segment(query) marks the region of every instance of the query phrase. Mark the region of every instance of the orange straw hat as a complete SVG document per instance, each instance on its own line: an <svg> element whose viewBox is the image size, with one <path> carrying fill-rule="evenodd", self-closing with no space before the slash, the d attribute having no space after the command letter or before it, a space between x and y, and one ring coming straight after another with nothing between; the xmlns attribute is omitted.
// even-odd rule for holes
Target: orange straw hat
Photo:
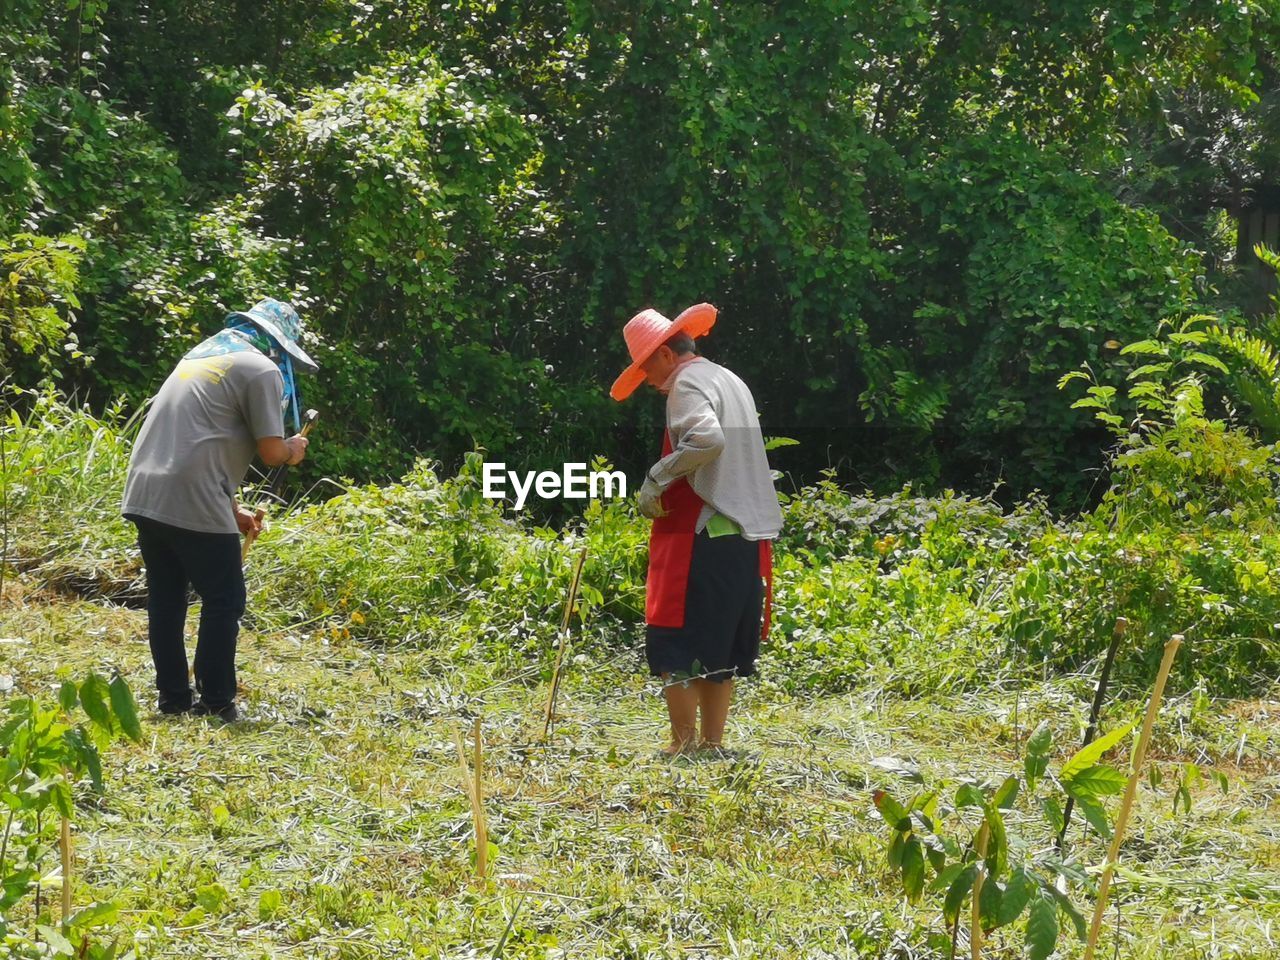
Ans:
<svg viewBox="0 0 1280 960"><path fill-rule="evenodd" d="M717 308L708 303L700 303L685 309L673 322L654 309L643 310L630 319L624 327L623 334L632 362L613 383L609 394L617 401L625 400L646 379L642 366L660 346L677 333L685 333L695 339L706 335L716 322Z"/></svg>

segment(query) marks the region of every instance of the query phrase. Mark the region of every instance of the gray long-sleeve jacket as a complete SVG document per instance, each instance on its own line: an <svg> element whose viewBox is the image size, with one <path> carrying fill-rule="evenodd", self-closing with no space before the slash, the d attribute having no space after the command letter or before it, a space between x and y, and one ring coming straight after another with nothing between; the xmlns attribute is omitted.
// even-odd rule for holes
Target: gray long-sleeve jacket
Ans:
<svg viewBox="0 0 1280 960"><path fill-rule="evenodd" d="M712 509L737 523L748 540L774 539L782 527L782 518L765 450L753 397L745 383L728 369L699 356L678 366L667 385L666 423L674 451L652 467L648 474L664 489L683 475L710 509L704 508L697 525L702 528Z"/></svg>

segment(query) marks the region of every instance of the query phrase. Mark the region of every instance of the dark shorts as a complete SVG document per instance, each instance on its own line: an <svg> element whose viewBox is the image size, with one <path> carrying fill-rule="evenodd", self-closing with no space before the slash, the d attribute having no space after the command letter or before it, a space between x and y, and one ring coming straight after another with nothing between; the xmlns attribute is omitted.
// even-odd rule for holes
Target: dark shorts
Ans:
<svg viewBox="0 0 1280 960"><path fill-rule="evenodd" d="M737 536L708 537L705 532L695 536L685 603L684 627L646 627L646 653L650 674L701 677L715 681L754 675L760 647L764 588L760 572L760 544Z"/></svg>

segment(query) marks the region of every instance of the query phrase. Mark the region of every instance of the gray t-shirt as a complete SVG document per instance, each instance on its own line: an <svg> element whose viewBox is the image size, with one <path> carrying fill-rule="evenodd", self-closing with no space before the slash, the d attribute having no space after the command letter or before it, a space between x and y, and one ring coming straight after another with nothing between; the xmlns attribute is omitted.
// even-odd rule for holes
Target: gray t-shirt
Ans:
<svg viewBox="0 0 1280 960"><path fill-rule="evenodd" d="M132 452L122 505L124 515L137 515L191 531L237 534L232 502L256 453L257 439L284 436L282 409L283 378L273 362L258 351L249 350L180 362L154 399Z"/></svg>

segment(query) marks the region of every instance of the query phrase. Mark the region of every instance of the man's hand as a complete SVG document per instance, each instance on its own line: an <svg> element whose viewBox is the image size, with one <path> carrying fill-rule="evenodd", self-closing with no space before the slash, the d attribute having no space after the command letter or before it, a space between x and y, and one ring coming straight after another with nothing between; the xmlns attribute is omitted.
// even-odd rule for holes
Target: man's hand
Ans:
<svg viewBox="0 0 1280 960"><path fill-rule="evenodd" d="M637 495L639 509L643 516L654 519L666 516L667 512L661 504L662 489L652 478L646 478Z"/></svg>
<svg viewBox="0 0 1280 960"><path fill-rule="evenodd" d="M298 465L305 457L309 441L305 436L298 434L285 439L278 437L265 437L257 440L257 451L264 464L271 468L285 465Z"/></svg>
<svg viewBox="0 0 1280 960"><path fill-rule="evenodd" d="M291 466L295 466L303 461L306 455L307 448L309 444L309 439L301 434L297 434L286 439L285 443L289 451L289 456L285 463Z"/></svg>
<svg viewBox="0 0 1280 960"><path fill-rule="evenodd" d="M262 532L262 521L252 511L237 503L234 512L237 525L241 533L247 536L251 534L255 536Z"/></svg>

